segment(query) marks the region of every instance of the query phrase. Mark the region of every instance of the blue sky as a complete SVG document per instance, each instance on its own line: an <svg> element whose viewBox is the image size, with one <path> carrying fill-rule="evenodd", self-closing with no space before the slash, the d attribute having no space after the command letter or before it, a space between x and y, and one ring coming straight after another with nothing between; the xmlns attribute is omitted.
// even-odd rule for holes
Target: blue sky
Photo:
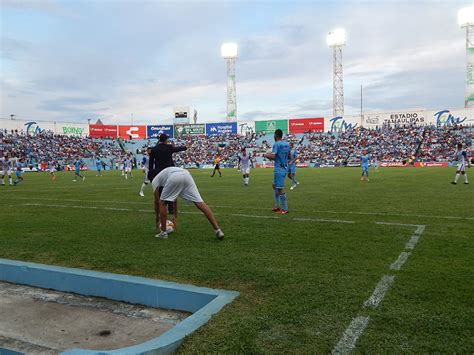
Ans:
<svg viewBox="0 0 474 355"><path fill-rule="evenodd" d="M469 1L374 1L219 1L65 0L0 0L1 12L1 85L0 118L15 114L18 118L83 122L100 117L105 122L129 124L133 112L134 123L170 123L174 106L190 106L197 109L199 121L225 121L226 99L226 69L224 60L220 56L220 44L229 40L239 43L239 57L236 70L237 84L238 116L242 120L330 116L332 111L332 55L325 43L326 32L336 27L345 27L349 38L344 53L345 114L359 114L361 84L364 88L364 110L394 110L408 108L460 108L463 104L465 61L464 34L457 24L457 9L473 4Z"/></svg>

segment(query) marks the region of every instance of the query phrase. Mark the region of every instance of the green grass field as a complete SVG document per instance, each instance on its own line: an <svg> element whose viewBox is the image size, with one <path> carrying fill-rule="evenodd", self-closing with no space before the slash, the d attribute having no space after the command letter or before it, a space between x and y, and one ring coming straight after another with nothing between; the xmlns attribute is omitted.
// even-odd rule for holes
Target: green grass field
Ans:
<svg viewBox="0 0 474 355"><path fill-rule="evenodd" d="M334 349L355 317L364 317L369 320L355 347L356 352L381 353L474 353L474 185L449 185L455 173L452 168L384 168L371 173L371 181L360 183L358 168L334 169L300 169L297 174L301 183L295 191L287 191L290 214L273 218L272 170L253 170L249 188L243 188L241 176L236 170L224 170L222 178L209 178L210 171L192 171L203 198L213 209L226 237L222 242L216 240L209 224L193 205L181 202L178 229L166 240L156 240L151 189L147 188L145 198L138 196L143 174L137 170L135 181L124 181L117 172L107 172L100 178L90 171L85 182L72 183L72 173L60 173L54 184L46 174L26 174L24 183L15 187L0 187L0 257L5 258L142 276L239 291L240 296L185 342L179 350L183 353L213 352L226 353L328 353ZM364 305L383 276L394 276L394 281L377 307ZM390 269L402 252L410 253L400 270ZM406 249L406 244L414 236L420 237L414 249Z"/></svg>

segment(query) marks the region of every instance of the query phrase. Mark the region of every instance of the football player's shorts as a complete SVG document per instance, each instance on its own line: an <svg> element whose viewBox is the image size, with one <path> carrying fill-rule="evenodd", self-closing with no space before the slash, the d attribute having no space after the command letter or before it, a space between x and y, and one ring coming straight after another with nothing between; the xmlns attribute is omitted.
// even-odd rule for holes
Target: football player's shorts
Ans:
<svg viewBox="0 0 474 355"><path fill-rule="evenodd" d="M125 170L127 173L131 173L132 172L132 168L130 167L126 167Z"/></svg>
<svg viewBox="0 0 474 355"><path fill-rule="evenodd" d="M296 174L296 166L289 166L288 169L288 173L291 174Z"/></svg>
<svg viewBox="0 0 474 355"><path fill-rule="evenodd" d="M273 184L275 188L279 189L283 189L285 184L286 172L286 171L282 170L284 171L275 171L274 173L274 177Z"/></svg>
<svg viewBox="0 0 474 355"><path fill-rule="evenodd" d="M462 163L458 163L457 166L457 171L465 171L465 164L463 161Z"/></svg>
<svg viewBox="0 0 474 355"><path fill-rule="evenodd" d="M198 203L203 201L198 190L196 185L190 173L186 171L180 172L174 172L170 174L166 182L160 195L160 200L165 201L174 202L179 196L188 201Z"/></svg>
<svg viewBox="0 0 474 355"><path fill-rule="evenodd" d="M246 167L248 168L242 168L241 170L243 175L244 174L249 174L250 172L250 167Z"/></svg>
<svg viewBox="0 0 474 355"><path fill-rule="evenodd" d="M12 173L12 169L10 168L6 169L3 169L2 174L3 175L11 175Z"/></svg>

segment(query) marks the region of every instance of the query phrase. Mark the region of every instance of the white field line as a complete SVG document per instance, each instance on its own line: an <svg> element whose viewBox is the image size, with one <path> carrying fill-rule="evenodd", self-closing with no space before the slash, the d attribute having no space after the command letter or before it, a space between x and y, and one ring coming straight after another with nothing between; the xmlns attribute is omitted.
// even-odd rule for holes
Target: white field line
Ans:
<svg viewBox="0 0 474 355"><path fill-rule="evenodd" d="M410 240L406 243L405 248L411 250L415 248L416 244L417 244L420 237L419 235L413 235Z"/></svg>
<svg viewBox="0 0 474 355"><path fill-rule="evenodd" d="M474 220L474 217L445 216L431 215L407 214L402 214L382 212L372 212L350 211L314 210L292 210L298 212L321 213L335 214L342 215L347 214L362 215L385 216L415 217L420 218L446 219L461 220ZM16 200L20 199L31 200L59 201L76 202L110 203L123 204L148 204L147 202L127 201L98 200L88 200L68 199L46 198L25 197L17 196L12 196ZM242 209L242 207L215 205L210 205L211 208L215 208ZM245 206L245 210L268 210L268 208L254 207ZM406 226L420 226L415 224L410 225ZM38 192L38 189L33 191Z"/></svg>
<svg viewBox="0 0 474 355"><path fill-rule="evenodd" d="M391 264L390 269L393 270L400 270L403 265L407 260L409 256L412 253L408 252L402 252L399 256L397 260L393 263Z"/></svg>
<svg viewBox="0 0 474 355"><path fill-rule="evenodd" d="M364 307L377 308L378 306L385 296L385 295L390 288L394 281L395 276L390 276L384 275L377 285L372 294L364 303Z"/></svg>
<svg viewBox="0 0 474 355"><path fill-rule="evenodd" d="M293 220L298 221L320 222L337 223L341 223L352 224L356 222L352 221L335 219L328 219L310 218L293 218Z"/></svg>
<svg viewBox="0 0 474 355"><path fill-rule="evenodd" d="M343 334L339 341L332 351L332 354L343 355L352 353L357 341L364 331L368 324L370 317L358 316L360 317L353 318L350 324Z"/></svg>
<svg viewBox="0 0 474 355"><path fill-rule="evenodd" d="M101 210L122 211L135 212L154 213L154 210L148 210L142 209L138 210L127 208L122 208L95 206L66 205L62 204L53 204L31 203L24 203L23 206L46 207L59 208L88 209ZM263 219L282 219L285 217L271 216L248 215L246 214L228 214L214 213L214 215L226 215L236 217L252 218ZM336 223L354 223L353 221L327 220L311 219L315 222ZM201 212L181 211L178 213L187 214L201 214ZM299 220L296 218L291 218L294 220Z"/></svg>
<svg viewBox="0 0 474 355"><path fill-rule="evenodd" d="M396 226L411 227L417 227L417 230L414 232L417 233L418 229L418 228L423 227L423 231L424 230L424 226L423 225L413 224L409 224L393 222L375 222L375 224L382 225L392 225Z"/></svg>

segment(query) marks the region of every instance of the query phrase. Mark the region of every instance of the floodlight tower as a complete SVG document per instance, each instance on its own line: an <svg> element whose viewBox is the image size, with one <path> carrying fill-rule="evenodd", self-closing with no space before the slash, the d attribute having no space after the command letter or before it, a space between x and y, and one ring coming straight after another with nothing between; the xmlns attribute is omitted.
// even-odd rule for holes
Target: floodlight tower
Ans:
<svg viewBox="0 0 474 355"><path fill-rule="evenodd" d="M336 29L328 33L326 40L328 46L333 48L333 117L340 116L344 116L344 100L343 77L342 50L346 43L346 33L344 29Z"/></svg>
<svg viewBox="0 0 474 355"><path fill-rule="evenodd" d="M226 60L227 64L227 121L231 122L237 120L237 112L236 91L235 68L235 61L238 56L238 45L235 43L224 43L221 47L221 56Z"/></svg>
<svg viewBox="0 0 474 355"><path fill-rule="evenodd" d="M458 22L461 27L466 29L466 70L465 93L465 108L472 107L474 106L474 6L471 6L460 9L458 13Z"/></svg>

